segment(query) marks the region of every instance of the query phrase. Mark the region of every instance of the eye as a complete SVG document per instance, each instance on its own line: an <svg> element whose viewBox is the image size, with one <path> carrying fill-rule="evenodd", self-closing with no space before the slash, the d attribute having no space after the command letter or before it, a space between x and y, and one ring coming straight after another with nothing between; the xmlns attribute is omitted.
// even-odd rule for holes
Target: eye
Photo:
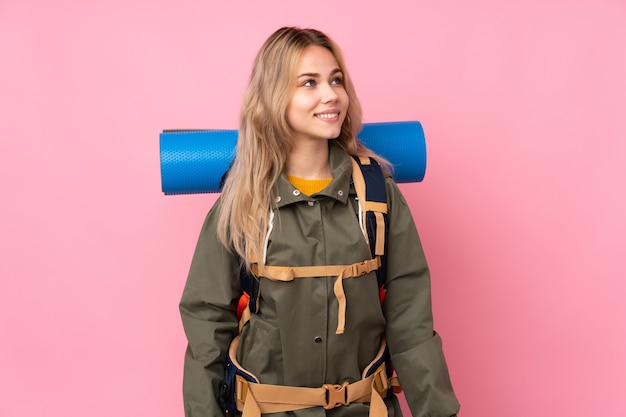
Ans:
<svg viewBox="0 0 626 417"><path fill-rule="evenodd" d="M342 85L343 83L343 78L341 76L337 76L331 80L331 84L336 85Z"/></svg>
<svg viewBox="0 0 626 417"><path fill-rule="evenodd" d="M306 80L303 84L303 86L308 87L314 87L316 85L316 81L313 79L308 79L310 80Z"/></svg>

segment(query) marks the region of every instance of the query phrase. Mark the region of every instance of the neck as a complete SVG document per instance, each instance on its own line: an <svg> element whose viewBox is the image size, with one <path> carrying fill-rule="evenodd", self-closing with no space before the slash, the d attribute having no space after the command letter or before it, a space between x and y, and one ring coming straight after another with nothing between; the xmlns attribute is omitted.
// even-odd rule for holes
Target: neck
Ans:
<svg viewBox="0 0 626 417"><path fill-rule="evenodd" d="M286 173L292 176L304 179L327 179L332 177L328 159L329 155L329 143L325 140L317 140L313 142L297 144L288 155L286 166Z"/></svg>

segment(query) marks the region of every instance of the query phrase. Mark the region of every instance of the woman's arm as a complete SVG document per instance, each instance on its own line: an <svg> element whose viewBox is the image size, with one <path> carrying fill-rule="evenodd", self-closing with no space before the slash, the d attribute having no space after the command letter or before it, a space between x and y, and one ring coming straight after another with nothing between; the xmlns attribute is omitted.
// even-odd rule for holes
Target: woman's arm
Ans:
<svg viewBox="0 0 626 417"><path fill-rule="evenodd" d="M439 336L434 332L431 302L430 274L417 231L408 206L397 186L392 180L387 179L387 190L389 205L389 226L387 246L387 275L385 287L387 291L383 309L387 320L386 335L393 365L398 375L409 406L414 417L448 417L458 413L459 405L452 388Z"/></svg>
<svg viewBox="0 0 626 417"><path fill-rule="evenodd" d="M238 323L236 316L236 304L239 294L239 267L238 258L229 253L217 240L216 236L217 202L204 222L195 251L180 304L180 311L184 329L188 340L188 345L185 357L183 387L185 417L212 417L223 415L223 410L218 401L220 386L224 373L225 358L230 342L237 333Z"/></svg>

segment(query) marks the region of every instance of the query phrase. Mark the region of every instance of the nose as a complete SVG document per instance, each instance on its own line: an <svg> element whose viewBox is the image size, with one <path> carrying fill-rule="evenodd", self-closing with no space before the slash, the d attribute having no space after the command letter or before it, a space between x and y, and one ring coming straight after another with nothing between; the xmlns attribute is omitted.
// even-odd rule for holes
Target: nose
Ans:
<svg viewBox="0 0 626 417"><path fill-rule="evenodd" d="M321 93L322 103L329 103L337 101L338 97L339 97L333 86L328 83L324 83L322 89Z"/></svg>

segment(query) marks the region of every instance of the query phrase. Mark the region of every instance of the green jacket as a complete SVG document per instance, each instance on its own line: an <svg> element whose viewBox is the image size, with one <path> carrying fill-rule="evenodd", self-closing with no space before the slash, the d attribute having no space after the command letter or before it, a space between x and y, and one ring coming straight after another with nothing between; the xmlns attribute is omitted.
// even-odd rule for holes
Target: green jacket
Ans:
<svg viewBox="0 0 626 417"><path fill-rule="evenodd" d="M347 306L344 334L336 334L338 306L333 290L336 277L302 278L287 283L260 279L260 313L253 315L243 329L237 357L240 363L263 383L311 387L320 387L326 383L356 382L378 351L382 336L386 336L393 364L402 385L413 416L447 417L457 413L459 406L451 386L439 336L433 330L429 272L416 229L407 204L393 180L388 176L386 183L389 210L388 219L389 225L387 255L386 299L381 307L375 273L343 280ZM185 360L183 391L186 417L214 417L224 415L217 399L224 372L225 358L230 341L237 333L236 303L240 295L238 257L229 253L216 239L216 228L218 200L208 215L201 231L180 305L182 319L188 342ZM352 264L370 258L369 248L358 225L356 194L351 182L351 159L343 150L332 145L329 158L333 180L324 190L310 197L298 192L283 174L275 188L277 207L267 252L266 265L296 266ZM365 403L354 403L327 411L320 407L301 410L292 413L276 413L271 416L368 416L369 406ZM386 399L390 417L402 415L397 401L395 397Z"/></svg>

